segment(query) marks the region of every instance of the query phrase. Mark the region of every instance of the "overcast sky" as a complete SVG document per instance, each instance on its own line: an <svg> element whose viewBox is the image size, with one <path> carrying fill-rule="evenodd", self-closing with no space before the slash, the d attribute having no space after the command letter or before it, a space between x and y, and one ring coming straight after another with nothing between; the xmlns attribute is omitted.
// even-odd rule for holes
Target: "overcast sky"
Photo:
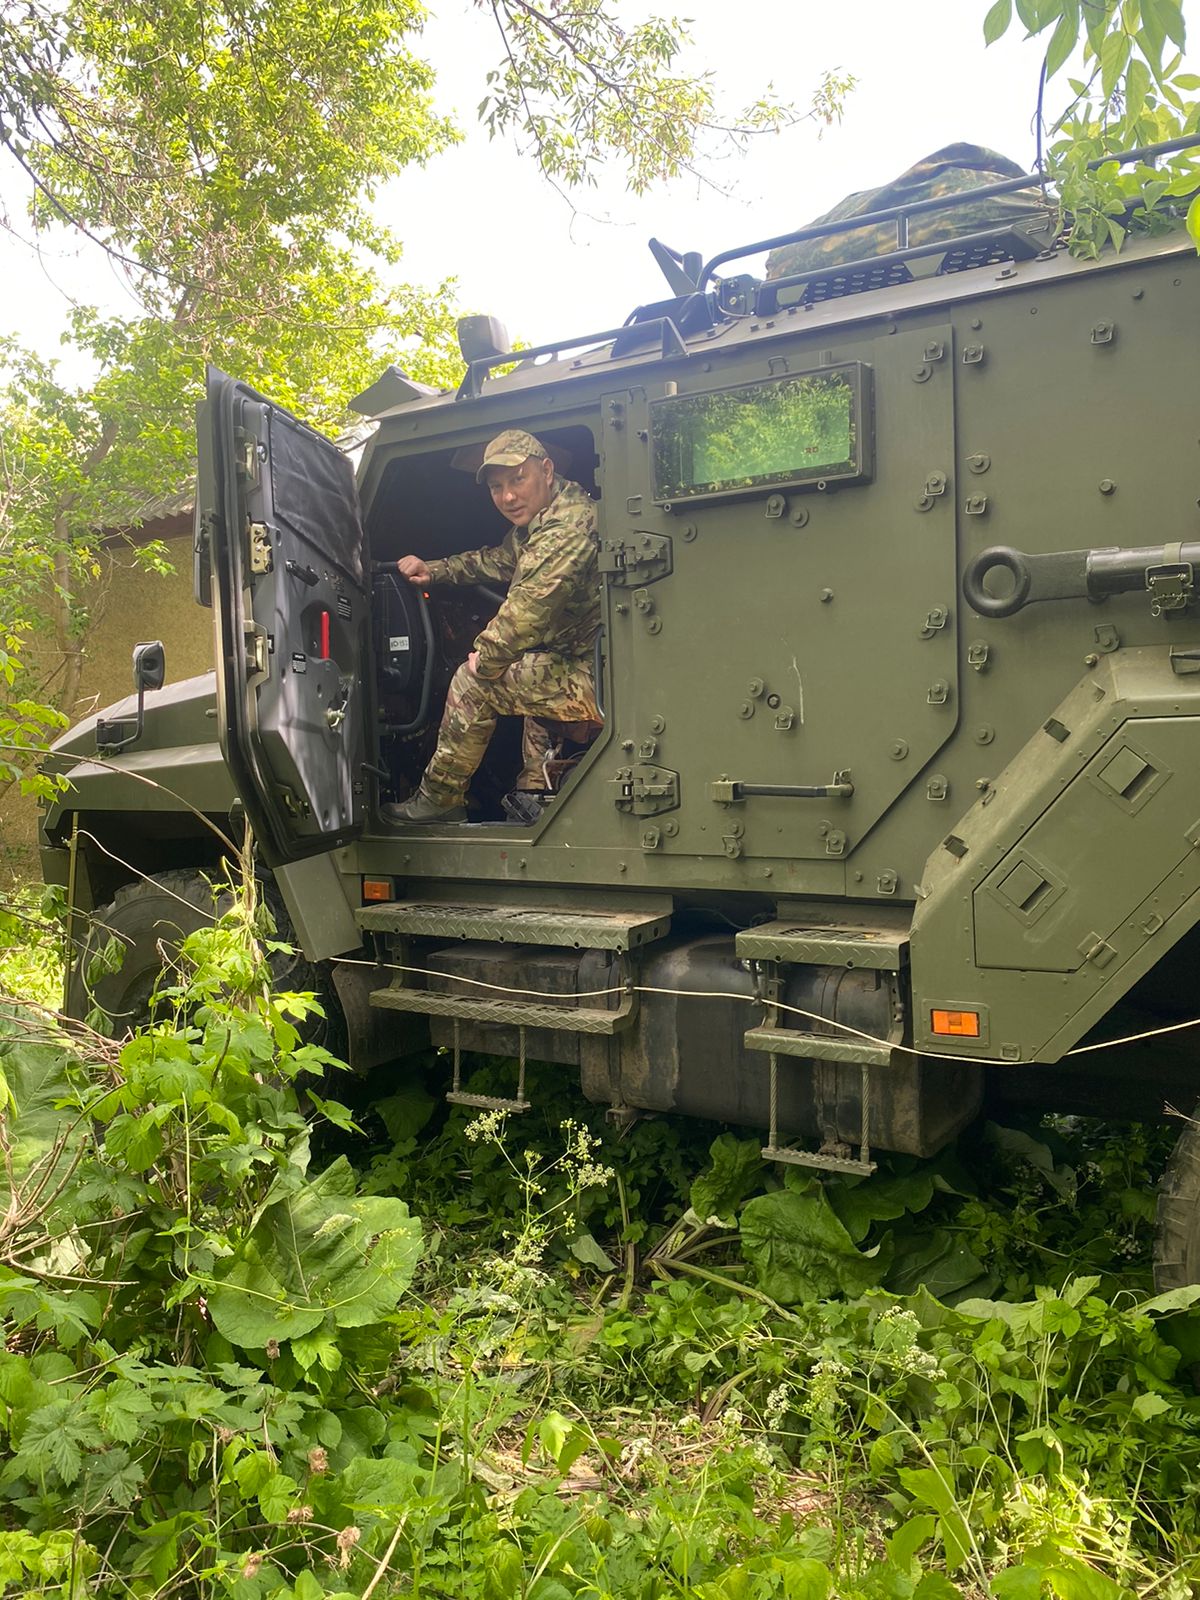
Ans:
<svg viewBox="0 0 1200 1600"><path fill-rule="evenodd" d="M777 92L805 104L825 68L838 68L858 78L841 124L819 131L810 123L756 140L745 157L713 160L707 168L717 188L685 178L638 201L623 193L618 172L598 190L581 191L571 205L559 198L508 140L490 141L474 120L487 72L498 61L498 41L489 11L467 0L435 0L420 49L438 68L437 103L465 129L466 141L424 169L407 171L380 195L379 213L405 242L404 276L417 285L456 277L460 308L493 313L521 340L537 343L618 325L635 304L662 297L666 288L645 244L651 235L704 254L801 226L849 192L883 183L926 154L959 139L985 144L1028 166L1035 156L1033 117L1042 45L1012 36L986 50L981 39L985 0L842 0L835 5L804 0L683 0L678 9L693 18L690 65L715 72L729 108L753 99L772 81ZM0 328L49 353L55 353L70 297L130 315L137 309L113 264L61 234L36 249L10 233L0 235L5 294L0 302ZM11 181L7 197L17 233L27 237ZM1187 0L1193 38L1200 32L1200 0ZM1065 85L1047 98L1048 112L1058 108Z"/></svg>

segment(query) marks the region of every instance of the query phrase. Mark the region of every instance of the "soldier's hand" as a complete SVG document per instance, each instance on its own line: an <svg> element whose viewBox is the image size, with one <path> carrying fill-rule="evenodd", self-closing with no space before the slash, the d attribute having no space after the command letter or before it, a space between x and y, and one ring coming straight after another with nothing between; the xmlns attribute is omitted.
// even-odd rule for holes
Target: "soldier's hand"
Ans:
<svg viewBox="0 0 1200 1600"><path fill-rule="evenodd" d="M477 671L479 658L479 654L477 650L473 650L468 654L467 663L469 671L473 676L477 676Z"/></svg>
<svg viewBox="0 0 1200 1600"><path fill-rule="evenodd" d="M418 586L430 584L432 578L428 568L422 558L413 555L409 555L397 560L397 567L401 575L411 583Z"/></svg>

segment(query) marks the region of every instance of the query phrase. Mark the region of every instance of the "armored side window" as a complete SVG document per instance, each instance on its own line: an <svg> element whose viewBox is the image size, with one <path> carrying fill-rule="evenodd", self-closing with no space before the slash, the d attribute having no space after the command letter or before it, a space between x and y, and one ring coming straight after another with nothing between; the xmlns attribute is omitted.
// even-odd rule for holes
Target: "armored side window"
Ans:
<svg viewBox="0 0 1200 1600"><path fill-rule="evenodd" d="M661 503L756 492L763 489L859 479L869 475L869 371L860 362L691 395L674 396L654 402L651 408L655 500Z"/></svg>

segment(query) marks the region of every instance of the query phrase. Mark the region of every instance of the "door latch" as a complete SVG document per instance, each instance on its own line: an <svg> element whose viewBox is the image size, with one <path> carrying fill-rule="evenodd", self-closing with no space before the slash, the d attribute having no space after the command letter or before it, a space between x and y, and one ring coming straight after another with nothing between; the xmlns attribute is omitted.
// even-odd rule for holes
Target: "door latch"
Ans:
<svg viewBox="0 0 1200 1600"><path fill-rule="evenodd" d="M273 554L267 524L260 522L251 522L248 529L250 545L249 554L251 572L256 575L264 575L273 571Z"/></svg>

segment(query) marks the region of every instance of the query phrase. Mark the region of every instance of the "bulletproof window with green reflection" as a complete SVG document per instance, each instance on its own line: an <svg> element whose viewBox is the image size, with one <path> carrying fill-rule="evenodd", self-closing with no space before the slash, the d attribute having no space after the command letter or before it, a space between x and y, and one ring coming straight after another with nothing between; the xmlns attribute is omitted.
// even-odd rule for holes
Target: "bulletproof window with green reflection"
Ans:
<svg viewBox="0 0 1200 1600"><path fill-rule="evenodd" d="M862 448L862 372L858 366L783 377L747 385L656 401L652 407L654 499L668 501L749 491L757 488L861 476L866 471Z"/></svg>

